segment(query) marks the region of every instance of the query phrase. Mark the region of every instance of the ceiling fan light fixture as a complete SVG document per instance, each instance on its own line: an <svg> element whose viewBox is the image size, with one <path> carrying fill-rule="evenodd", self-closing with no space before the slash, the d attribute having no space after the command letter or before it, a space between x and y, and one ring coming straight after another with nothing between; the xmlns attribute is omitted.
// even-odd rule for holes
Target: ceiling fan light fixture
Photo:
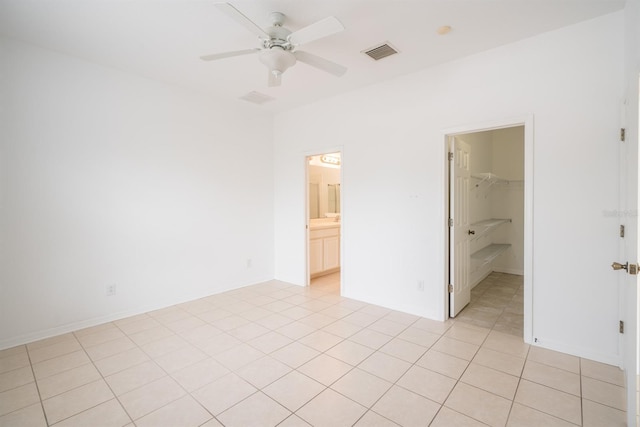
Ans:
<svg viewBox="0 0 640 427"><path fill-rule="evenodd" d="M280 47L275 46L270 49L261 51L259 55L259 60L268 68L270 72L277 76L285 72L285 71L296 63L296 57L291 52L287 51Z"/></svg>

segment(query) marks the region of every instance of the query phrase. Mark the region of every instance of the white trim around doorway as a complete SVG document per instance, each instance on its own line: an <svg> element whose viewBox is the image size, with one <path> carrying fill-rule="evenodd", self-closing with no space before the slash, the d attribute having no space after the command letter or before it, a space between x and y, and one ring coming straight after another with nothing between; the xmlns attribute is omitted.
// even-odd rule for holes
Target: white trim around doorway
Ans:
<svg viewBox="0 0 640 427"><path fill-rule="evenodd" d="M322 155L329 153L335 153L339 152L341 156L340 179L341 188L340 215L340 292L341 296L345 288L344 273L344 240L343 236L345 227L345 206L344 175L344 146L335 146L317 150L307 151L302 153L302 160L304 167L304 206L305 242L304 246L306 252L305 257L306 261L305 272L305 286L309 287L311 282L310 273L310 259L309 236L310 232L309 215L309 172L307 160L309 157Z"/></svg>
<svg viewBox="0 0 640 427"><path fill-rule="evenodd" d="M486 122L457 126L441 130L443 145L447 153L449 137L457 135L494 130L518 126L524 126L525 179L524 194L524 323L523 339L527 343L534 342L533 307L534 278L533 273L533 251L534 243L533 239L534 221L533 213L534 195L533 191L534 185L534 115L530 115L500 119ZM446 228L443 241L443 253L448 254L448 214L449 193L447 176L449 169L447 155L442 157L445 163L443 181L445 186L444 191L445 196L442 205L443 222ZM441 287L442 302L444 309L445 316L448 317L448 255L444 257L445 282Z"/></svg>

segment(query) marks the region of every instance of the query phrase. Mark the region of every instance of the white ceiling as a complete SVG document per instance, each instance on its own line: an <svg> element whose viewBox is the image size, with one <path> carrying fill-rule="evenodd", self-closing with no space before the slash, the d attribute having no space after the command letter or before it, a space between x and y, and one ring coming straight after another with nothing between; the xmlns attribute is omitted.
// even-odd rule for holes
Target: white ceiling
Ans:
<svg viewBox="0 0 640 427"><path fill-rule="evenodd" d="M13 38L149 78L207 93L220 99L242 102L237 98L253 90L274 97L275 101L254 107L276 112L438 64L622 9L625 0L230 0L232 4L261 26L269 26L268 12L279 11L288 16L284 26L294 31L330 15L337 17L347 30L307 44L300 48L348 67L344 77L336 77L299 62L284 74L282 87L267 88L267 71L254 54L211 62L200 61L199 56L206 54L258 47L258 38L214 7L214 0L0 0L0 33ZM376 62L360 52L386 40L402 53ZM435 32L441 25L450 25L453 29L448 35L440 36Z"/></svg>

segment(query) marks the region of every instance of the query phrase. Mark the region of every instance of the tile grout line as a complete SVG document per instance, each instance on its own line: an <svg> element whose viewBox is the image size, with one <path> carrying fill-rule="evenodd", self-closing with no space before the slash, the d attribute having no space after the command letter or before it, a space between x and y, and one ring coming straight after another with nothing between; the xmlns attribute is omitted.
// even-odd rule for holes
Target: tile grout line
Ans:
<svg viewBox="0 0 640 427"><path fill-rule="evenodd" d="M582 363L582 358L579 358L579 371L580 393L580 415L581 425L585 424L584 423L584 395L583 384L582 367L583 361Z"/></svg>
<svg viewBox="0 0 640 427"><path fill-rule="evenodd" d="M229 410L245 401L256 394L260 393L268 398L278 405L282 407L291 413L288 416L277 424L280 424L292 416L296 414L297 410L296 411L292 411L266 393L262 391L265 388L279 380L290 373L295 371L302 375L306 376L315 382L319 382L318 381L297 370L297 368L292 368L291 366L284 364L292 370L285 374L280 377L275 379L269 383L259 388L254 385L250 383L237 373L238 370L254 362L252 361L235 369L231 369L230 368L230 373L236 375L244 381L256 388L256 391L252 393L248 396L235 403L229 407L224 409L220 414L221 414ZM316 331L312 332L297 339L288 344L289 345L295 342L299 342L299 340L321 329L316 328ZM277 333L276 330L270 330L256 337L251 338L253 339L258 338L268 333L273 332ZM306 402L297 409L299 409L303 407L318 395L314 395ZM302 364L303 365L314 359L318 357L325 352L321 352L308 361ZM255 321L252 321L243 316L241 311L240 313L234 313L255 324ZM290 324L298 321L302 319L293 319L287 316L284 316L289 318L292 321L286 324ZM216 416L215 414L212 414L212 417L221 424L223 424ZM308 301L298 304L294 304L294 307L299 307L303 304L307 303ZM246 341L240 341L243 343L255 348L250 344ZM264 357L273 357L268 353L264 353ZM323 391L330 388L321 383L318 383L325 387ZM276 301L281 301L289 297L281 298ZM210 357L215 360L215 356L208 356ZM208 386L205 385L197 390L199 390L202 388ZM262 352L262 350L256 348L256 350ZM211 413L206 407L207 412ZM230 331L225 331L223 332L227 333ZM302 342L298 344L304 345ZM316 313L314 311L311 315ZM225 368L229 369L226 365ZM199 401L197 402L202 406ZM333 323L339 319L336 319ZM266 303L262 305L267 305ZM330 305L335 305L334 303ZM260 307L259 305L255 307ZM274 352L278 350L277 348ZM317 393L319 394L323 392ZM196 401L198 400L194 398ZM276 314L278 313L273 312ZM290 339L289 337L286 338ZM303 317L309 317L305 316ZM273 359L278 360L279 359ZM285 326L287 325L282 325ZM238 328L233 328L236 329Z"/></svg>
<svg viewBox="0 0 640 427"><path fill-rule="evenodd" d="M108 384L104 379L101 372L97 368L87 353L85 348L82 344L77 338L74 331L70 333L72 333L75 339L80 346L82 351L87 357L90 362L85 364L80 365L76 367L68 369L59 373L60 374L70 371L79 367L91 364L96 370L99 374L102 380L105 384L111 390ZM86 412L108 401L98 403L95 405L73 414L65 418L58 420L54 425L64 421L82 413ZM82 387L97 381L91 381L87 383L77 386L48 398L45 400L51 399ZM41 402L43 406L43 411L45 414L47 425L51 426L46 415L46 411L44 411L44 407L42 398L39 394ZM48 378L59 374L55 374L43 378ZM112 393L115 399L116 396ZM61 357L65 355L63 355L56 357Z"/></svg>
<svg viewBox="0 0 640 427"><path fill-rule="evenodd" d="M509 419L510 419L514 404L520 402L516 402L516 396L523 378L522 378L527 363L529 352L531 348L530 344L528 350L527 348L527 353L524 359L524 362L520 371L518 378L517 385L515 390L513 399L512 399L509 411L507 418L507 423ZM552 414L548 414L546 415L550 415Z"/></svg>
<svg viewBox="0 0 640 427"><path fill-rule="evenodd" d="M35 375L35 372L33 368L33 364L31 362L31 355L29 354L29 350L26 344L24 345L27 356L33 377L34 382L38 395L38 397L40 405L45 421L46 425L48 426L50 425L47 414L45 410L43 401L37 379Z"/></svg>
<svg viewBox="0 0 640 427"><path fill-rule="evenodd" d="M332 391L338 394L356 404L365 408L364 413L355 421L354 425L362 418L366 415L367 412L371 411L384 418L389 419L378 413L374 411L373 412L373 408L378 401L384 397L389 390L395 385L396 385L398 380L404 376L413 365L412 365L405 371L403 373L394 383L391 383L391 386L377 399L370 405L372 406L367 407L347 396L343 394L338 391L331 388L331 385L335 384L339 380L355 369L370 357L381 349L384 345L377 349L373 349L375 351L361 361L356 365L352 365L351 369L340 377L327 386L325 386L325 389L321 392L318 395L323 392L330 389ZM408 325L403 329L396 336L392 336L388 342L398 337L397 336L401 333L407 329L418 320L416 319L415 321ZM388 313L383 316L379 318L375 321L364 327L360 330L363 330L367 328L388 315ZM325 354L327 351L345 341L349 340L349 338L344 338L341 342L334 345L321 354ZM387 380L367 371L363 371L365 372L387 382ZM298 409L299 410L315 398L317 395L316 395ZM397 359L395 356L389 355L383 352L385 354L388 356L393 357ZM387 334L381 333L383 332L375 331L385 335ZM365 345L362 346L372 349L371 348ZM357 343L353 342L356 344L362 345L362 344ZM361 309L354 311L355 313ZM315 381L317 381L310 377L308 377ZM345 364L347 362L341 361ZM302 371L301 374L305 375ZM401 358L397 360L402 360ZM333 357L328 355L326 356ZM352 336L356 334L350 335ZM425 350L425 352L429 350ZM315 356L317 357L321 355ZM297 367L295 370L297 371Z"/></svg>
<svg viewBox="0 0 640 427"><path fill-rule="evenodd" d="M331 384L327 385L324 384L309 376L305 373L298 370L299 367L303 366L313 360L319 357L324 354L328 357L332 357L333 358L332 356L326 354L327 351L333 348L343 342L348 340L348 338L345 338L339 337L343 339L342 340L324 351L315 356L301 365L295 368L292 368L292 371L295 371L304 376L315 382L316 382L324 387L324 389L320 392L312 397L298 408L298 409L294 411L289 411L293 413L291 414L297 416L297 411L304 407L306 405L314 399L320 394L330 389L332 391L338 394L360 406L364 407L366 409L362 416L361 417L365 415L375 404L378 400L382 398L386 392L381 395L376 402L375 402L368 408L358 402L357 402L349 397L344 395L338 391L335 390L330 387L334 384L349 373L353 371L356 367L370 357L371 355L364 359L356 365L351 365L351 369L332 382ZM261 390L268 386L267 384L266 386L259 389L254 393L231 406L223 411L224 412L228 410L237 405L243 401L254 395L258 392L260 392L268 397L276 403L284 407L283 405L278 402L270 396ZM322 330L322 328L316 328L316 330L315 331L298 338L292 342L297 342L302 345L304 345L307 347L304 343L298 342L302 339L318 331ZM398 335L407 329L416 322L417 322L418 318L411 323L405 326L405 328L400 331L396 336L392 336L391 339L395 339ZM386 317L389 313L388 313L383 316L379 317L376 321L372 322L367 326L361 328L361 330L367 328L378 321ZM325 327L338 321L348 316L347 314L347 316L343 316L342 318L335 319L334 321L327 325L325 325ZM271 382L269 385L277 381L288 374L288 373L281 377ZM304 317L293 321L299 321L303 319ZM410 367L402 374L404 375L411 367ZM309 315L305 317L308 317L317 313L313 312L315 313ZM347 363L339 359L335 359L340 361L344 363ZM374 349L374 353L379 350ZM363 346L368 348L370 349L371 348L367 346ZM358 310L352 312L356 312L360 310L359 308ZM338 303L335 303L331 305L335 305ZM388 356L393 357L395 356L388 355ZM375 376L377 377L375 374L370 374ZM392 386L396 384L394 383L393 382ZM361 325L357 325L355 326L359 326ZM424 352L428 351L428 349ZM285 409L289 409L287 408L285 407ZM235 374L235 371L231 371L234 372ZM313 298L316 299L318 298ZM360 307L363 308L365 307ZM369 313L364 313L367 314ZM396 323L398 322L393 322ZM401 360L403 359L398 359Z"/></svg>
<svg viewBox="0 0 640 427"><path fill-rule="evenodd" d="M93 360L86 351L86 347L78 338L75 334L75 332L73 332L76 339L80 345L83 351L87 356L91 364L98 373L101 379L108 388L112 394L114 399L116 400L125 413L129 419L129 421L133 423L133 419L126 410L114 392L111 387L102 373L95 364ZM64 419L68 419L90 410L109 401L107 400L84 410L80 412L74 414ZM71 390L74 390L83 386L79 386ZM114 327L119 328L114 322ZM70 389L66 392L71 391ZM59 395L64 394L63 392ZM57 422L64 421L61 420Z"/></svg>
<svg viewBox="0 0 640 427"><path fill-rule="evenodd" d="M302 404L298 410L303 407L308 403L315 398L321 393L328 389L330 387L325 385L310 377L304 373L297 370L299 368L294 368L286 364L284 364L292 370L289 372L275 379L269 383L259 388L245 380L244 378L237 373L238 370L254 362L250 362L246 364L239 367L234 370L230 370L230 373L236 375L244 381L256 388L256 391L252 393L248 396L235 403L229 407L224 409L220 414L221 414L229 410L245 401L256 394L260 393L268 398L278 405L282 407L291 413L284 419L277 424L280 424L287 419L296 414L297 410L296 411L292 411L266 393L262 391L265 388L279 380L290 373L294 371L320 384L325 387L321 392L313 396L306 402ZM301 339L318 331L322 329L317 327L315 331L298 338L287 345L291 345L292 343L296 342L307 347L312 348L304 344L299 342ZM318 312L313 312L313 313L300 319L293 319L287 316L286 317L293 321L286 324L291 324L299 321L304 318L317 313ZM301 365L302 366L312 360L325 353L320 351L320 353ZM273 332L277 333L276 330L270 330L270 331L253 338L251 339L259 338L259 337L268 333ZM299 307L303 304L309 303L306 301L299 304L294 304L294 307ZM222 422L212 413L213 418L222 424ZM268 353L264 353L264 357L273 357ZM277 299L277 301L281 301L288 297ZM241 342L255 348L249 344L246 341ZM242 316L242 313L236 313L240 316L246 319L246 318ZM198 389L198 390L202 388L208 386L204 384L204 386ZM209 356L214 359L215 359L215 356ZM262 352L261 350L256 348L256 350ZM278 359L273 359L282 363ZM333 323L340 319L336 319ZM272 352L279 351L277 349ZM339 343L337 344L329 348L332 348ZM329 306L335 305L334 303ZM259 305L255 307L260 307ZM249 322L254 322L253 320ZM347 373L351 371L350 369ZM286 347L286 345L283 347L282 348ZM343 339L341 342L345 340ZM290 339L289 337L286 338ZM315 299L317 298L312 298ZM268 304L263 304L266 305ZM285 326L287 325L282 325Z"/></svg>
<svg viewBox="0 0 640 427"><path fill-rule="evenodd" d="M143 348L137 343L135 341L131 340L141 352L145 354L149 359L155 365L165 373L164 377L168 377L178 385L185 393L185 395L190 397L201 407L208 413L211 415L212 419L217 419L214 414L213 414L205 407L187 390L177 381L172 377L170 373L156 362L155 359L145 352ZM135 425L136 421L126 408L124 404L121 401L119 397L113 390L104 376L103 379L113 394L115 399L116 399L131 421ZM138 418L139 419L143 418L184 397L183 395L165 404ZM149 382L141 386L128 391L125 394L135 390L138 390L162 378L160 378ZM130 368L141 365L147 361L145 361L117 372L118 373L122 372ZM131 339L127 333L120 329L119 325L114 325L123 333L130 339ZM172 331L174 335L179 336L174 332ZM150 342L158 341L162 338ZM102 372L98 370L101 375L102 377ZM115 373L111 375L117 374Z"/></svg>
<svg viewBox="0 0 640 427"><path fill-rule="evenodd" d="M437 415L442 409L445 405L446 402L452 394L454 389L461 383L477 388L477 387L462 382L462 378L469 368L475 357L482 346L486 341L491 331L489 331L486 336L478 347L478 348L474 353L473 357L468 362L465 368L456 381L454 385L449 392L440 407L438 411L434 417L432 421L433 422L437 416ZM451 408L447 407L449 409L464 416L468 417L484 424L482 421L472 417L470 415L464 414L458 411ZM445 336L445 334L456 324L454 323L442 334L441 338ZM439 340L432 344L435 345ZM456 338L450 337L451 340ZM487 390L479 389L485 391ZM494 393L488 392L492 394ZM507 419L508 422L508 416Z"/></svg>

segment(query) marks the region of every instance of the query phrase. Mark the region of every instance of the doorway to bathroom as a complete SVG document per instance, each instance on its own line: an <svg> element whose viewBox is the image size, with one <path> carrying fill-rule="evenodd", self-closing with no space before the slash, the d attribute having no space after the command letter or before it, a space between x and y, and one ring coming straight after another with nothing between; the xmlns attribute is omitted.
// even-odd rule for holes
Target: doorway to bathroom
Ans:
<svg viewBox="0 0 640 427"><path fill-rule="evenodd" d="M307 197L307 282L311 288L340 293L341 281L341 264L342 198L341 183L342 157L340 152L331 152L306 157Z"/></svg>
<svg viewBox="0 0 640 427"><path fill-rule="evenodd" d="M531 149L532 135L526 119L519 123L497 123L493 126L466 129L446 133L448 175L447 208L447 266L446 303L449 317L521 337L529 343L531 338L531 235L531 157L526 158Z"/></svg>

